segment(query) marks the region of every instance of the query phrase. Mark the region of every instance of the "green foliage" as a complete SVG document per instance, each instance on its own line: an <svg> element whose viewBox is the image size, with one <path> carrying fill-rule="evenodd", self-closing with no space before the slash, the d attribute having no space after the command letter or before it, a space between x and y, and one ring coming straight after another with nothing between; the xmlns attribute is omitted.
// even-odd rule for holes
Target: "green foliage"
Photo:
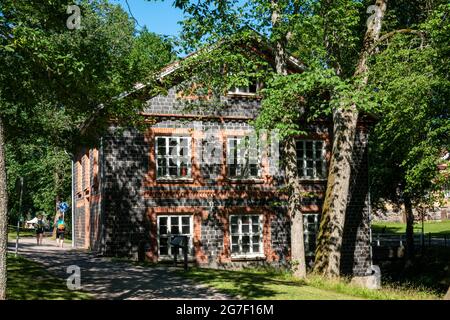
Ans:
<svg viewBox="0 0 450 320"><path fill-rule="evenodd" d="M136 83L151 83L157 70L174 59L171 44L168 40L146 30L136 31L134 21L119 5L113 5L104 0L82 0L77 2L81 9L81 29L70 30L66 27L67 13L67 0L41 0L21 1L5 0L0 2L0 63L2 70L0 77L0 115L6 127L8 186L11 213L14 218L18 211L18 195L14 187L16 178L23 175L27 187L23 205L25 210L52 212L57 194L64 201L70 197L70 156L82 141L80 129L84 123L90 123L82 138L97 138L111 118L126 124L135 124L141 119L136 112L143 108L142 103L138 103L139 97L130 97L126 99L117 99L122 93L132 91Z"/></svg>
<svg viewBox="0 0 450 320"><path fill-rule="evenodd" d="M445 180L439 176L437 165L442 152L450 147L450 115L447 101L450 96L449 67L449 41L448 37L449 27L448 19L449 5L439 6L417 27L427 35L425 44L420 37L409 35L396 35L382 51L375 56L371 67L370 88L376 92L379 105L378 111L382 116L371 138L371 172L374 200L388 199L398 203L405 194L417 202L426 201L431 202L435 200L430 195L430 191L439 190Z"/></svg>

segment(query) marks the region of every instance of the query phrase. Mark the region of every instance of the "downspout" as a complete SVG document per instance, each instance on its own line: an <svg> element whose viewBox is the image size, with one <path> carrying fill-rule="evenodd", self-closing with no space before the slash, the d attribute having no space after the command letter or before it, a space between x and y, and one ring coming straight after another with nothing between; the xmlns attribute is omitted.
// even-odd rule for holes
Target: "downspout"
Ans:
<svg viewBox="0 0 450 320"><path fill-rule="evenodd" d="M100 165L100 179L99 183L100 183L99 187L100 191L100 219L101 223L100 240L100 251L103 256L106 251L106 232L105 223L106 219L105 214L105 192L104 188L105 184L105 166L104 145L104 141L103 137L100 137L99 159Z"/></svg>
<svg viewBox="0 0 450 320"><path fill-rule="evenodd" d="M72 248L76 247L75 246L75 238L74 225L75 205L74 186L74 158L73 155L71 161L72 185L71 192L72 202L71 207L72 212L71 217L72 222L71 222L72 242Z"/></svg>

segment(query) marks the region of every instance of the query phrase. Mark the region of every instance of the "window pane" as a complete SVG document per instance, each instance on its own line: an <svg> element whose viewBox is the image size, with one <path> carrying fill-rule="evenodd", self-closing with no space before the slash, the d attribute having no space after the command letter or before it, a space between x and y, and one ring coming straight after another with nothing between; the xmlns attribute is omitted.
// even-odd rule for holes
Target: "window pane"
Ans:
<svg viewBox="0 0 450 320"><path fill-rule="evenodd" d="M167 167L166 159L158 159L158 176L165 176L167 173Z"/></svg>
<svg viewBox="0 0 450 320"><path fill-rule="evenodd" d="M182 225L189 226L190 224L190 217L182 217Z"/></svg>
<svg viewBox="0 0 450 320"><path fill-rule="evenodd" d="M160 238L160 242L159 240L160 245L159 250L160 250L160 254L163 255L167 255L168 253L168 248L167 244L168 242L168 238Z"/></svg>
<svg viewBox="0 0 450 320"><path fill-rule="evenodd" d="M167 226L163 225L160 225L159 230L159 234L162 235L167 234Z"/></svg>
<svg viewBox="0 0 450 320"><path fill-rule="evenodd" d="M232 223L231 226L231 233L234 234L238 233L239 232L238 229L238 225L237 223L235 224Z"/></svg>
<svg viewBox="0 0 450 320"><path fill-rule="evenodd" d="M253 236L252 239L252 247L253 253L259 253L260 251L260 245L259 240L260 242L260 237L258 236Z"/></svg>
<svg viewBox="0 0 450 320"><path fill-rule="evenodd" d="M179 234L180 229L179 228L179 218L177 217L171 217L171 234Z"/></svg>
<svg viewBox="0 0 450 320"><path fill-rule="evenodd" d="M316 153L316 159L321 159L322 157L323 142L321 141L316 141L315 149Z"/></svg>
<svg viewBox="0 0 450 320"><path fill-rule="evenodd" d="M228 168L228 172L229 176L233 177L237 176L237 169L236 165L229 165Z"/></svg>
<svg viewBox="0 0 450 320"><path fill-rule="evenodd" d="M248 236L242 236L242 251L243 253L247 253L250 252L250 237Z"/></svg>
<svg viewBox="0 0 450 320"><path fill-rule="evenodd" d="M302 159L303 159L304 145L303 141L296 141L297 158Z"/></svg>
<svg viewBox="0 0 450 320"><path fill-rule="evenodd" d="M188 176L188 170L187 161L186 163L183 159L183 161L180 165L180 175L181 177L185 177Z"/></svg>
<svg viewBox="0 0 450 320"><path fill-rule="evenodd" d="M250 176L255 177L259 176L258 175L258 165L256 164L250 164Z"/></svg>
<svg viewBox="0 0 450 320"><path fill-rule="evenodd" d="M231 237L232 245L238 245L239 243L239 236L233 236Z"/></svg>
<svg viewBox="0 0 450 320"><path fill-rule="evenodd" d="M237 245L232 245L232 253L237 253L235 254L239 253L239 246Z"/></svg>
<svg viewBox="0 0 450 320"><path fill-rule="evenodd" d="M160 235L167 234L167 218L165 217L160 217L159 220L159 233Z"/></svg>
<svg viewBox="0 0 450 320"><path fill-rule="evenodd" d="M312 159L313 157L313 142L311 141L306 141L306 158L308 159Z"/></svg>
<svg viewBox="0 0 450 320"><path fill-rule="evenodd" d="M323 178L324 176L323 170L322 161L316 161L316 177L319 178Z"/></svg>
<svg viewBox="0 0 450 320"><path fill-rule="evenodd" d="M183 234L187 235L190 234L190 227L188 226L182 226L182 234Z"/></svg>

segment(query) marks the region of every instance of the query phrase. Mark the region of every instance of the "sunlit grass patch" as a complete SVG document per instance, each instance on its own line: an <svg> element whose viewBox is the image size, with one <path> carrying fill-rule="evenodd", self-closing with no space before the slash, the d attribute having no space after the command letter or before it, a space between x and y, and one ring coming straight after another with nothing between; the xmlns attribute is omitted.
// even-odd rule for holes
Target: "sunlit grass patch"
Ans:
<svg viewBox="0 0 450 320"><path fill-rule="evenodd" d="M19 256L8 255L7 266L7 298L11 300L81 300L92 299L91 295L83 292L68 290L65 280L56 277L50 274L44 267L39 264Z"/></svg>

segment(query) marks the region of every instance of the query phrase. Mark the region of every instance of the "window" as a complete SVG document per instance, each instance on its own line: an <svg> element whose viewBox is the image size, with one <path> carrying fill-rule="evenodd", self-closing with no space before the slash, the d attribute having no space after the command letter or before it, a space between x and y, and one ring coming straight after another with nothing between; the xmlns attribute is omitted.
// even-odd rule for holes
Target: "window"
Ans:
<svg viewBox="0 0 450 320"><path fill-rule="evenodd" d="M185 178L190 177L191 173L190 152L190 137L182 137L171 136L167 137L156 137L156 154L157 178Z"/></svg>
<svg viewBox="0 0 450 320"><path fill-rule="evenodd" d="M243 86L231 88L228 92L228 94L234 95L232 94L239 95L256 95L259 90L260 90L262 86L260 82L256 81L251 81L249 85L247 86Z"/></svg>
<svg viewBox="0 0 450 320"><path fill-rule="evenodd" d="M232 137L227 139L227 173L230 178L242 178L247 179L260 177L261 168L260 163L259 147L257 141L253 141L248 137Z"/></svg>
<svg viewBox="0 0 450 320"><path fill-rule="evenodd" d="M164 216L160 215L162 216L158 216L158 252L159 256L172 256L174 248L169 244L175 235L184 235L189 237L189 251L193 250L192 249L192 216L188 215L168 215ZM182 253L181 248L178 254L181 255Z"/></svg>
<svg viewBox="0 0 450 320"><path fill-rule="evenodd" d="M326 166L325 155L324 142L321 140L296 140L297 164L298 174L300 178L307 179L326 179Z"/></svg>
<svg viewBox="0 0 450 320"><path fill-rule="evenodd" d="M206 138L199 140L201 141L198 146L199 154L199 159L200 169L202 176L206 179L215 179L221 174L223 157L223 146L221 142L217 137L217 134L213 135L207 135Z"/></svg>
<svg viewBox="0 0 450 320"><path fill-rule="evenodd" d="M316 239L318 231L319 223L319 215L317 214L304 214L303 216L304 228L304 239L305 255L308 256L313 256L315 255L316 243Z"/></svg>
<svg viewBox="0 0 450 320"><path fill-rule="evenodd" d="M232 215L230 219L231 247L231 256L263 256L262 235L262 215Z"/></svg>

